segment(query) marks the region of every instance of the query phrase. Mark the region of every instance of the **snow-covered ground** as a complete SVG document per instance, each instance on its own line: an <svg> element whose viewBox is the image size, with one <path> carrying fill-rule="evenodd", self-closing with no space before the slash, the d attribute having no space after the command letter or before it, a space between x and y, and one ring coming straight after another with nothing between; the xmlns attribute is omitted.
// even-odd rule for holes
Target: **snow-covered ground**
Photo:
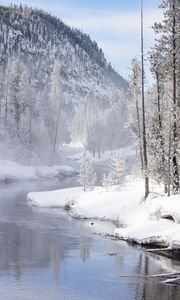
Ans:
<svg viewBox="0 0 180 300"><path fill-rule="evenodd" d="M180 248L180 195L167 197L161 194L161 186L151 185L152 191L147 200L145 202L143 196L144 191L143 180L136 180L130 175L121 189L117 191L115 188L108 191L101 187L96 187L94 191L83 192L81 188L73 188L49 192L29 193L27 197L30 204L41 207L68 207L72 216L82 218L106 220L115 222L119 226L114 231L114 235L123 239L133 241L142 245L161 244L166 246L171 249ZM94 221L92 228L96 228L96 233L98 229ZM165 219L168 217L174 219L172 220Z"/></svg>
<svg viewBox="0 0 180 300"><path fill-rule="evenodd" d="M69 166L63 166L65 165L57 166L59 165L52 166L48 166L34 167L21 165L12 161L4 160L0 160L0 182L24 181L31 180L48 179L59 178L70 177L74 176L78 174L76 170L73 168Z"/></svg>
<svg viewBox="0 0 180 300"><path fill-rule="evenodd" d="M92 157L91 161L94 163L101 163L106 161L110 161L115 154L117 150L110 150L101 153L100 157L98 157L98 153L96 152L94 157ZM69 155L68 159L72 161L80 162L82 151L82 147L79 146L79 148L77 145L76 150L77 150L75 154L73 154ZM132 146L127 146L129 147L122 148L122 154L126 157L131 156L135 156L135 151Z"/></svg>

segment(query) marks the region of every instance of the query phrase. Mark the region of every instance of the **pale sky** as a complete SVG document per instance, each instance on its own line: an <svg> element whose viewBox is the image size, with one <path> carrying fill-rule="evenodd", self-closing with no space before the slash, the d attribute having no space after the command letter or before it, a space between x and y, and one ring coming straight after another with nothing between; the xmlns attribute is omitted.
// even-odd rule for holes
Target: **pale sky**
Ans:
<svg viewBox="0 0 180 300"><path fill-rule="evenodd" d="M124 78L128 79L132 57L140 57L140 0L77 0L32 0L17 0L12 3L21 3L40 8L63 20L66 24L77 28L90 35L93 40L95 40L104 52L107 59L112 65ZM154 35L153 31L151 27L155 21L160 21L162 18L162 13L158 6L161 2L160 0L144 0L144 21L145 43L145 53L147 53L153 45ZM1 3L6 5L13 2L8 0L2 0Z"/></svg>

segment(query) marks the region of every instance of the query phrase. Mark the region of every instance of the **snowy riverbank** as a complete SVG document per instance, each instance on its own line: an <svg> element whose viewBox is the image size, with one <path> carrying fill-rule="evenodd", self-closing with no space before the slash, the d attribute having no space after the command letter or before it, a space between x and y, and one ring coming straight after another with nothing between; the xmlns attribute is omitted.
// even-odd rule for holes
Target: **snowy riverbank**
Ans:
<svg viewBox="0 0 180 300"><path fill-rule="evenodd" d="M65 207L69 209L70 213L73 217L94 219L107 220L115 222L119 225L114 231L114 236L143 245L162 245L171 249L180 249L180 195L168 197L161 195L161 188L156 186L152 187L152 192L146 201L143 200L143 184L142 180L134 180L130 177L119 191L112 189L108 191L101 187L97 187L94 191L83 192L80 187L48 192L29 193L27 197L31 205L42 207Z"/></svg>
<svg viewBox="0 0 180 300"><path fill-rule="evenodd" d="M58 178L63 179L63 178L76 176L78 173L75 169L69 166L63 166L65 165L59 166L60 165L48 166L40 166L38 167L21 165L15 162L6 160L0 160L0 182L3 182L7 183L15 181L33 181L43 179L51 179Z"/></svg>

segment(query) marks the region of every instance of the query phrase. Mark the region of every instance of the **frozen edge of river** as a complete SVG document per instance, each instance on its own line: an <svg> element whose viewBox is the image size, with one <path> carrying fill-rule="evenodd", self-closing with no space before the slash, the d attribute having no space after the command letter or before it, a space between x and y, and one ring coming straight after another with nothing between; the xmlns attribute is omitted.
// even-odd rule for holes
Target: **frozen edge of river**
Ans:
<svg viewBox="0 0 180 300"><path fill-rule="evenodd" d="M120 228L116 228L112 234L115 237L151 248L158 247L152 251L159 253L162 252L169 255L170 251L174 256L174 253L178 254L180 249L180 195L173 196L169 197L161 196L160 193L154 193L157 187L154 187L155 190L150 194L146 202L143 199L143 180L132 180L132 177L119 191L111 189L111 191L105 191L105 189L101 187L97 187L92 191L83 192L80 187L64 189L55 191L29 193L27 197L30 204L34 206L50 208L56 207L68 208L71 217L91 219L108 220L117 223ZM99 233L106 234L96 224L89 222L89 226ZM166 250L159 249L160 247L166 248Z"/></svg>

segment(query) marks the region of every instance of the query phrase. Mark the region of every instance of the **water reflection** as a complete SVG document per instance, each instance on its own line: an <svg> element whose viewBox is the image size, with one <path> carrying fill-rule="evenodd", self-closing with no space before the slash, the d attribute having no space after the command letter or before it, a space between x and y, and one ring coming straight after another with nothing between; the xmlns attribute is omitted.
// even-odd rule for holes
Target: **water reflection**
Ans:
<svg viewBox="0 0 180 300"><path fill-rule="evenodd" d="M74 220L68 216L65 212L57 210L48 210L33 208L27 204L26 199L27 187L10 187L1 189L0 200L0 247L1 251L0 260L0 289L1 299L20 300L29 299L33 300L66 299L79 300L83 299L100 300L112 299L143 300L159 299L168 300L175 300L180 298L180 289L179 285L169 284L162 283L167 277L154 277L154 275L180 271L180 267L179 262L174 261L139 250L130 246L124 242L112 240L93 235L86 222ZM32 186L27 189L37 189L37 186ZM46 186L46 189L54 188L54 186ZM44 186L38 188L45 189Z"/></svg>

